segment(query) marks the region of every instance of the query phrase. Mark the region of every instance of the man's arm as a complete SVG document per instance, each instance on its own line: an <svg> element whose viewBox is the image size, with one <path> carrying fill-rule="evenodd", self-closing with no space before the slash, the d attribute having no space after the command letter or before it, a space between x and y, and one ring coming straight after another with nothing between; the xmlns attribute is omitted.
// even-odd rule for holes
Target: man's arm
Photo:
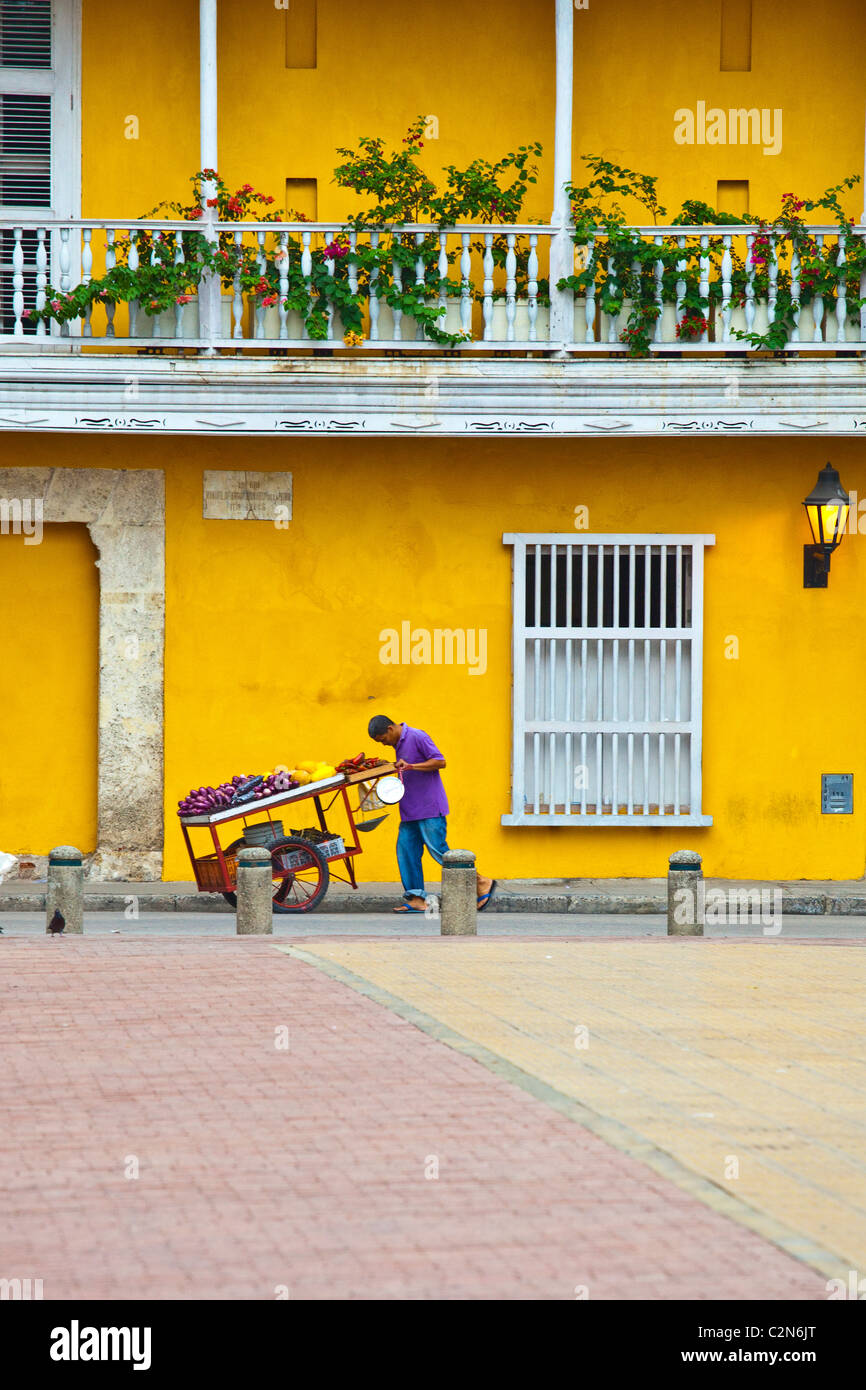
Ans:
<svg viewBox="0 0 866 1390"><path fill-rule="evenodd" d="M431 758L423 762L411 764L401 759L396 764L397 770L412 770L425 772L429 772L442 769L446 767L446 761L441 758Z"/></svg>

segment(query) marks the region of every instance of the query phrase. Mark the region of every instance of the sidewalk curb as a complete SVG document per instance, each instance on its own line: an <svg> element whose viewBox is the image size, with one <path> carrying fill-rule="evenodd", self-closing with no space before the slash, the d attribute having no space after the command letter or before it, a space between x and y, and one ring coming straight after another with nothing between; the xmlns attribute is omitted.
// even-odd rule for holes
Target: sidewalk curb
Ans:
<svg viewBox="0 0 866 1390"><path fill-rule="evenodd" d="M519 893L499 890L486 909L486 913L604 915L636 915L665 914L667 902L664 892L637 894L606 893L596 891L584 893ZM118 894L116 886L105 885L105 891L85 890L85 911L124 913L132 900L136 903L137 913L172 912L193 913L235 912L218 893L135 893L135 884L124 884L124 894ZM846 893L791 893L783 891L782 912L784 916L866 915L866 895ZM328 895L323 910L331 914L381 914L390 912L399 900L399 890L396 884L390 894L357 892ZM45 912L45 892L17 893L0 889L0 913Z"/></svg>

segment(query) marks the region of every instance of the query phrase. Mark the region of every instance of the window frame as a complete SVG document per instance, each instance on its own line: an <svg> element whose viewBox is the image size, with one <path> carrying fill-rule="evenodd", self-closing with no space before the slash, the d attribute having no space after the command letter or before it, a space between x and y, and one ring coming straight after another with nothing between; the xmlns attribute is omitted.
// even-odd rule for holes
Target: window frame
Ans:
<svg viewBox="0 0 866 1390"><path fill-rule="evenodd" d="M502 543L512 547L512 710L511 811L501 816L501 825L513 827L549 827L598 828L696 826L712 826L713 818L702 810L703 696L704 551L716 542L713 534L636 533L632 534L574 532L569 533L504 533ZM689 727L689 810L679 813L581 813L579 809L535 814L524 811L526 737L528 720L526 681L526 560L528 548L539 546L653 547L670 546L688 547L691 552L691 624L688 629L690 648L690 710ZM627 632L618 625L610 630L610 639L627 640ZM585 628L572 627L572 640L584 640ZM647 721L624 722L623 737L634 731L633 724Z"/></svg>

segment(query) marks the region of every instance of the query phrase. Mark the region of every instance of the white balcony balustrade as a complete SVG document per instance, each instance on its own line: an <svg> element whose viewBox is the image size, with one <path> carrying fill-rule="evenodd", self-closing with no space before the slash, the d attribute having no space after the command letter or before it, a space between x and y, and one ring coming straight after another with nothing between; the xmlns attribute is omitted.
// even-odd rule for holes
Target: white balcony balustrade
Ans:
<svg viewBox="0 0 866 1390"><path fill-rule="evenodd" d="M0 222L0 351L110 349L301 351L343 349L345 335L360 328L350 347L412 355L440 351L627 355L637 305L643 305L647 354L746 354L763 346L780 352L845 354L866 352L866 272L862 266L864 227L810 226L807 244L794 245L774 228L651 226L628 229L649 252L626 263L600 227L588 245L574 246L575 293L548 284L553 226L531 224L438 226L426 224L356 230L330 223L207 223L207 230L230 259L223 263L221 318L200 326L196 263L206 224L202 222L77 220ZM107 274L115 283L109 298L93 297L66 323L30 315L54 303L62 314L65 297L101 283ZM159 269L169 265L182 293L166 295ZM564 336L552 337L551 323L567 325ZM764 343L749 342L741 334L769 335ZM140 297L128 298L138 275Z"/></svg>

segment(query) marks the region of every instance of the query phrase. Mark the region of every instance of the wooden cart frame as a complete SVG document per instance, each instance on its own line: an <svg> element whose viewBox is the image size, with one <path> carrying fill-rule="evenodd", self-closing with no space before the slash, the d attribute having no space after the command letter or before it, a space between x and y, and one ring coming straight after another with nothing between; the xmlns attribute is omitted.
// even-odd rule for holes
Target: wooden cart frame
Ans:
<svg viewBox="0 0 866 1390"><path fill-rule="evenodd" d="M228 826L271 825L274 834L266 845L272 856L273 903L275 913L312 911L319 906L333 877L357 889L354 858L362 852L353 808L348 797L351 787L373 782L396 771L393 764L381 763L375 768L336 776L239 805L181 817L180 824L199 892L221 892L232 905L236 905L237 857L243 838L224 846L220 833ZM324 845L289 834L278 835L272 813L307 802L314 803L319 829L330 838ZM351 836L349 842L328 827L327 815L338 801L342 805ZM207 853L195 854L189 830L209 830L210 842ZM345 874L334 871L337 864L345 865Z"/></svg>

